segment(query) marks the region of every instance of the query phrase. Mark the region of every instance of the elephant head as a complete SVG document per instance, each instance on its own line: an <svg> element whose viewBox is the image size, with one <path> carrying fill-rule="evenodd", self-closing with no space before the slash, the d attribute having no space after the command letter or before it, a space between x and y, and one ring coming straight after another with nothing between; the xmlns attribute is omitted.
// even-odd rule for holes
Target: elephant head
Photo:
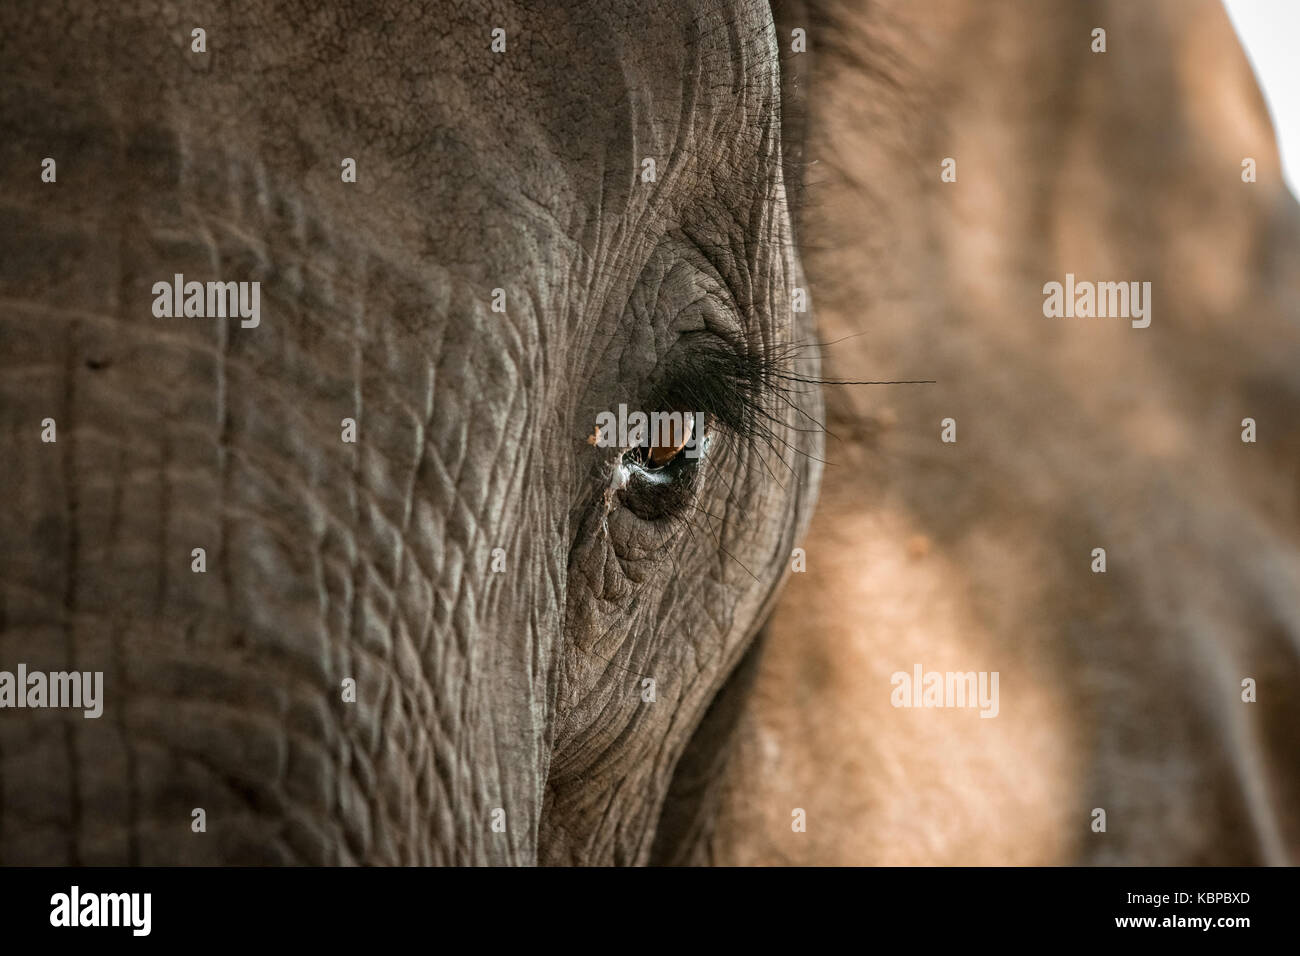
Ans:
<svg viewBox="0 0 1300 956"><path fill-rule="evenodd" d="M815 498L820 448L818 370L790 215L799 126L767 3L458 6L439 16L392 3L350 5L345 12L256 2L190 22L167 6L133 1L83 15L20 1L0 11L5 229L0 235L0 412L8 463L2 470L0 671L103 674L102 716L54 706L0 709L0 863L416 863L645 862L691 836L689 787L674 789L671 826L659 824L682 753L719 724L705 719L767 615ZM588 442L599 414L620 409L702 414L696 457L654 441ZM258 289L257 318L213 313L210 282Z"/></svg>

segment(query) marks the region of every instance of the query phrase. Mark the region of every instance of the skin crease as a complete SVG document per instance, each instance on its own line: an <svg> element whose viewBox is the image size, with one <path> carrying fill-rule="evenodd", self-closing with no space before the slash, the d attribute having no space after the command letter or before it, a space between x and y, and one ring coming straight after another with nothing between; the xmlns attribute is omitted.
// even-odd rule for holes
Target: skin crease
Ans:
<svg viewBox="0 0 1300 956"><path fill-rule="evenodd" d="M188 52L189 22L165 5L125 4L92 15L23 2L0 6L0 195L13 228L0 233L0 430L14 466L0 472L0 664L105 671L105 717L90 722L51 710L0 713L0 863L748 863L1275 862L1296 857L1296 527L1294 202L1281 191L1271 130L1227 22L1214 5L890 2L818 5L760 3L582 4L570 11L456 7L433 17L368 3L349 13L258 5L202 18L210 53ZM665 528L606 496L613 453L585 444L596 412L639 399L687 334L720 330L753 346L808 341L814 332L787 304L801 285L812 286L829 378L937 378L940 386L829 389L826 489L809 533L823 439L785 409L786 466L743 442L705 464L698 517ZM1156 317L1147 331L1040 322L1041 283L1065 274L1153 280ZM890 672L924 667L1002 671L1000 717L888 708ZM262 326L150 316L150 285L179 271L189 279L262 280ZM809 559L770 613L796 543ZM809 54L778 53L796 24L809 29ZM1104 19L1112 52L1093 60L1087 34ZM1238 704L1240 675L1260 680L1260 703ZM939 184L938 159L957 156L960 184ZM1259 445L1236 441L1245 414L1262 423ZM1107 576L1086 572L1097 543L1111 552ZM939 444L938 420L958 418L959 444ZM1259 183L1240 183L1240 156L1259 159ZM38 182L45 155L59 159L57 187ZM490 27L507 30L508 56L489 53ZM1093 806L1109 810L1107 835L1088 831ZM58 419L58 444L38 443L43 417ZM357 445L338 440L342 417L359 421ZM357 158L358 183L339 182L342 157ZM808 833L790 832L792 807L808 810ZM643 157L657 158L657 183L639 182ZM208 549L207 574L188 570L196 546ZM189 831L193 807L206 809L208 833ZM346 676L357 679L357 703L339 700ZM794 401L820 419L818 393ZM811 350L795 371L819 375Z"/></svg>
<svg viewBox="0 0 1300 956"><path fill-rule="evenodd" d="M405 5L360 4L348 13L264 5L201 17L209 53L189 51L191 23L169 8L127 4L86 16L39 4L8 4L0 15L6 214L0 275L3 433L14 468L3 469L3 663L105 671L105 716L90 722L53 710L7 711L0 720L0 863L643 863L680 753L768 611L815 497L821 434L789 427L822 414L815 388L772 410L781 462L764 444L718 439L701 462L693 508L671 520L647 520L607 491L618 451L586 444L597 412L640 401L704 336L758 353L812 338L790 303L799 278L783 186L779 68L770 11L759 2L666 5L595 3L544 14L523 6L414 15ZM178 272L188 280L261 281L261 326L151 316L151 285ZM56 186L29 174L47 154L58 159ZM39 443L39 422L57 419L58 443ZM508 54L490 52L492 26L506 29ZM193 547L207 549L207 573L190 573ZM341 442L341 419L357 420L358 442ZM357 160L357 183L340 181L343 157ZM816 376L815 349L789 367ZM205 810L207 833L190 832L192 809ZM642 158L656 159L656 180L641 182ZM356 703L342 701L343 679L356 679ZM494 288L505 290L505 314L490 311Z"/></svg>

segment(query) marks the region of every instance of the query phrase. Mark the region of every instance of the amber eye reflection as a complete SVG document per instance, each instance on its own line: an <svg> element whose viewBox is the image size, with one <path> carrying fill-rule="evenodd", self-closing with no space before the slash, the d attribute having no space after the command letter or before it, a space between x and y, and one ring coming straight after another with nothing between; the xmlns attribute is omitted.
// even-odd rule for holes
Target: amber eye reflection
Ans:
<svg viewBox="0 0 1300 956"><path fill-rule="evenodd" d="M647 429L650 433L647 439L638 447L631 450L631 457L647 470L655 470L663 468L672 462L685 448L690 441L694 430L694 416L687 412L655 416L654 424Z"/></svg>

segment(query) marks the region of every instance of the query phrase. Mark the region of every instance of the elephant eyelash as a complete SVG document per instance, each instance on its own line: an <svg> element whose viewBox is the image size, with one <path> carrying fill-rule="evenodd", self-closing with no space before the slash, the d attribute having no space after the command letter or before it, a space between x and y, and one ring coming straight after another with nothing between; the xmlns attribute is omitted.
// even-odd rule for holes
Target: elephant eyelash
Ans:
<svg viewBox="0 0 1300 956"><path fill-rule="evenodd" d="M702 341L687 349L664 380L655 388L652 407L674 407L707 413L710 431L719 431L726 440L763 444L774 451L792 445L781 435L788 427L783 407L793 408L806 419L808 430L824 431L824 425L804 412L793 398L796 392L831 382L797 373L798 360L808 346L795 344L757 349L710 336L701 336Z"/></svg>
<svg viewBox="0 0 1300 956"><path fill-rule="evenodd" d="M748 446L769 476L779 481L770 466L773 458L792 475L797 475L794 459L785 455L810 456L792 440L791 432L828 432L823 422L814 417L797 397L802 393L822 386L912 384L921 382L840 380L807 375L799 370L811 349L822 350L838 343L791 343L756 348L713 333L696 333L674 356L669 370L649 394L651 409L683 409L706 413L703 456L688 461L674 457L660 473L644 471L634 463L617 468L607 497L620 490L634 513L649 520L664 520L692 531L717 536L713 525L720 517L706 509L700 494L701 464L719 454L725 455L737 445ZM725 467L713 470L728 497L737 492Z"/></svg>
<svg viewBox="0 0 1300 956"><path fill-rule="evenodd" d="M765 446L785 464L784 449L806 455L783 436L788 431L828 432L824 423L807 412L795 398L809 389L834 386L897 385L935 384L935 380L852 380L825 378L801 373L798 369L809 350L824 350L838 343L787 343L754 348L711 336L686 351L674 370L655 390L655 407L673 407L704 411L709 417L710 430L718 429L724 439ZM795 412L795 422L789 422L788 411Z"/></svg>

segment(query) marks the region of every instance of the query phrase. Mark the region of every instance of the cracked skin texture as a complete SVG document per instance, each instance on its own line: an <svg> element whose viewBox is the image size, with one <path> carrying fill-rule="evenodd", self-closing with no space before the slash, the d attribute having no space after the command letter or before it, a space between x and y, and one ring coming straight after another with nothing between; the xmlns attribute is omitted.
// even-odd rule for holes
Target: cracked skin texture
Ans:
<svg viewBox="0 0 1300 956"><path fill-rule="evenodd" d="M184 18L164 4L117 4L111 12L19 2L0 7L0 203L0 428L10 465L0 472L0 666L105 671L105 716L93 722L52 710L0 712L0 863L728 863L1273 862L1296 857L1296 557L1295 204L1283 190L1266 113L1217 5L1092 3L888 3L779 5L743 4L576 4L569 13L503 4L428 13L384 3L331 12L258 4ZM829 389L825 487L813 521L821 438L791 429L793 473L773 482L763 453L742 448L704 477L707 526L665 531L604 503L609 461L584 441L596 412L633 397L667 355L703 290L735 306L709 318L755 343L800 341L812 334L787 307L806 266L823 342L866 332L823 351L827 378L939 378L921 390ZM1155 283L1152 329L1040 324L1041 284L1066 273ZM1001 715L889 709L889 674L919 661L928 669L1001 671ZM261 280L262 326L151 318L150 284L180 271L188 279ZM806 23L811 52L779 63L775 39ZM1098 15L1111 31L1104 58L1083 52ZM771 611L794 544L809 558ZM1240 445L1236 422L1249 413L1262 424L1259 445ZM1258 677L1260 704L1236 704L1240 674ZM959 184L938 183L938 158L958 157ZM490 26L507 29L509 56L488 55ZM1086 573L1097 543L1111 553L1106 577ZM938 419L958 418L959 444L938 443ZM1240 156L1259 159L1259 184L1239 183ZM58 159L58 187L39 183L41 157ZM645 155L660 158L652 189L636 179ZM1088 831L1093 806L1109 808L1108 834ZM208 55L188 52L194 24L208 30ZM189 573L191 548L207 548L207 574ZM44 417L58 420L58 444L37 441ZM359 421L357 444L339 442L341 418ZM340 184L341 158L357 159L358 183ZM790 832L791 808L808 810L808 833ZM206 809L208 833L190 833L191 808ZM356 678L357 703L340 701L342 678Z"/></svg>
<svg viewBox="0 0 1300 956"><path fill-rule="evenodd" d="M821 416L816 391L779 410L778 430L797 452L779 482L762 447L736 446L702 470L696 500L710 520L646 521L604 502L612 451L585 444L596 411L638 400L685 332L725 331L747 348L779 347L813 334L788 303L799 278L783 187L779 69L770 11L762 4L585 4L547 14L520 4L421 12L402 4L361 4L343 11L265 4L200 11L191 22L166 5L124 3L107 10L18 2L0 11L5 229L0 252L0 434L4 435L0 663L105 672L105 716L87 721L53 709L0 713L0 863L644 863L677 759L769 607L815 497L820 436L790 428L799 415ZM261 281L262 325L250 331L218 319L154 319L151 285L179 273L188 280ZM491 26L507 30L508 56L489 52ZM207 30L207 54L190 52L193 25ZM57 184L27 173L56 157ZM657 158L657 181L640 182L641 157ZM57 443L37 440L44 417L57 420ZM356 444L340 441L342 418L357 420ZM357 183L340 182L343 158L357 160ZM206 573L189 570L194 547L207 550ZM192 809L205 810L207 833L191 832ZM645 676L657 681L654 704L641 700ZM506 313L490 311L495 288L505 290ZM342 701L344 679L356 680L356 703Z"/></svg>

